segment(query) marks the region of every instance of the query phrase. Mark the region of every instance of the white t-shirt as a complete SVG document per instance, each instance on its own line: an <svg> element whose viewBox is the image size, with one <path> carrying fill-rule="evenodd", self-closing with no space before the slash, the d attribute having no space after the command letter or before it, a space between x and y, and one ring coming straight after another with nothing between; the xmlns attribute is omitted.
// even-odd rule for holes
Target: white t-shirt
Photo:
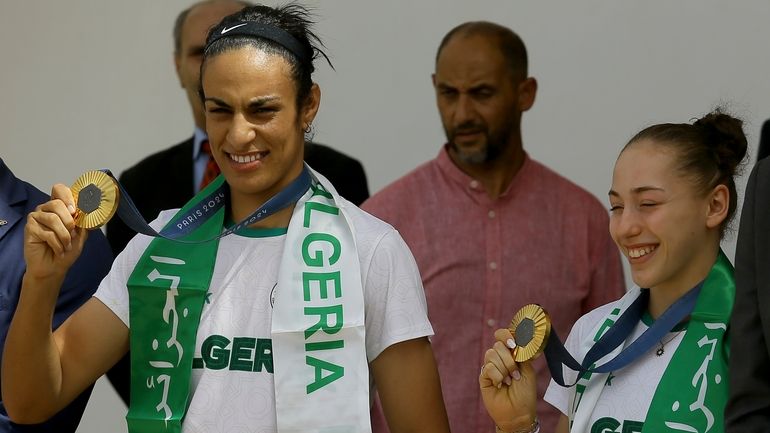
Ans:
<svg viewBox="0 0 770 433"><path fill-rule="evenodd" d="M211 285L204 304L194 355L190 403L183 425L184 433L244 432L265 433L276 431L271 335L272 308L280 263L287 229L246 230L220 239ZM346 206L356 240L364 288L367 359L371 362L391 344L434 334L427 316L427 308L420 276L411 253L399 234L391 226L352 206ZM126 283L138 260L150 241L150 237L138 234L116 259L111 271L94 294L128 326L129 322L129 301ZM174 215L176 211L163 211L152 225L158 230Z"/></svg>
<svg viewBox="0 0 770 433"><path fill-rule="evenodd" d="M675 329L662 339L664 352L659 357L656 353L660 346L660 342L631 364L608 375L602 392L590 418L590 432L606 432L640 432L656 389L665 370L683 338L686 331ZM582 361L587 351L581 347L581 342L594 337L591 332L595 333L600 321L607 317L617 303L610 303L595 309L580 318L573 327L564 346L576 360ZM571 398L577 387L565 388L551 380L544 399L564 414L568 413ZM626 341L626 347L652 325L649 316L638 323L631 336ZM565 383L574 383L577 373L565 367L564 371Z"/></svg>

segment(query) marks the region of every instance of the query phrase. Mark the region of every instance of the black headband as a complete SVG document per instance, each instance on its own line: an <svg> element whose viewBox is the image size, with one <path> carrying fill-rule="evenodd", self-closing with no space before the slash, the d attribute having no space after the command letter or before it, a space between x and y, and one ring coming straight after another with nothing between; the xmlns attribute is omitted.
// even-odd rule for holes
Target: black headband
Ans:
<svg viewBox="0 0 770 433"><path fill-rule="evenodd" d="M214 43L219 40L226 37L235 37L237 36L267 39L283 47L296 56L300 63L309 63L312 59L312 52L308 53L308 50L294 37L286 31L278 27L272 25L249 21L243 22L227 23L215 28L210 39L206 45L206 49Z"/></svg>

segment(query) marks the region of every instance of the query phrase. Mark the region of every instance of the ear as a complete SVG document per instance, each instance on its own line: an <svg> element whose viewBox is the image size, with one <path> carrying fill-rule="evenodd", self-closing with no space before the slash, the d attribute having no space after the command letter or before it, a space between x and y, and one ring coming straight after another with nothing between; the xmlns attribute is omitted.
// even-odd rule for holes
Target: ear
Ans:
<svg viewBox="0 0 770 433"><path fill-rule="evenodd" d="M519 110L522 112L529 110L533 105L536 97L537 87L537 83L536 79L532 77L528 77L520 82L518 85L518 93L519 97L518 102Z"/></svg>
<svg viewBox="0 0 770 433"><path fill-rule="evenodd" d="M321 93L320 88L317 83L313 83L305 103L302 109L301 120L301 124L304 129L307 125L311 125L319 109Z"/></svg>
<svg viewBox="0 0 770 433"><path fill-rule="evenodd" d="M432 74L431 75L431 79L434 89L436 88L436 74L434 73Z"/></svg>
<svg viewBox="0 0 770 433"><path fill-rule="evenodd" d="M708 200L708 209L706 221L707 228L715 229L720 227L722 223L726 220L729 208L730 198L730 194L728 189L725 185L721 184L715 187L709 195Z"/></svg>

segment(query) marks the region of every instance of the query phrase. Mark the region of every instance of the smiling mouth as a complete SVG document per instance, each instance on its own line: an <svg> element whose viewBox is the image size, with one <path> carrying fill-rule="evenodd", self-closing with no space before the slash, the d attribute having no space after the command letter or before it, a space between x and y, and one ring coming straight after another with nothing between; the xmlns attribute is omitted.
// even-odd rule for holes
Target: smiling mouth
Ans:
<svg viewBox="0 0 770 433"><path fill-rule="evenodd" d="M653 252L658 246L643 246L645 247L629 248L627 249L629 258L639 258L647 255Z"/></svg>
<svg viewBox="0 0 770 433"><path fill-rule="evenodd" d="M244 164L255 162L261 160L269 154L269 151L263 151L259 152L253 152L248 154L242 155L233 154L231 153L227 153L228 158L235 163Z"/></svg>

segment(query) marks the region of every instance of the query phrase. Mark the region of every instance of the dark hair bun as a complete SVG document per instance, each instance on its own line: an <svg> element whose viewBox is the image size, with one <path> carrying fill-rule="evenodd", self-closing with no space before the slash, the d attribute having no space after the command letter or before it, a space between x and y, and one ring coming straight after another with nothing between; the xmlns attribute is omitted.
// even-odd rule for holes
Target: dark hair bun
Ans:
<svg viewBox="0 0 770 433"><path fill-rule="evenodd" d="M723 112L719 108L707 114L693 124L700 129L704 135L704 143L713 149L719 167L726 170L729 174L733 175L746 155L748 146L747 139L743 130L743 121Z"/></svg>

